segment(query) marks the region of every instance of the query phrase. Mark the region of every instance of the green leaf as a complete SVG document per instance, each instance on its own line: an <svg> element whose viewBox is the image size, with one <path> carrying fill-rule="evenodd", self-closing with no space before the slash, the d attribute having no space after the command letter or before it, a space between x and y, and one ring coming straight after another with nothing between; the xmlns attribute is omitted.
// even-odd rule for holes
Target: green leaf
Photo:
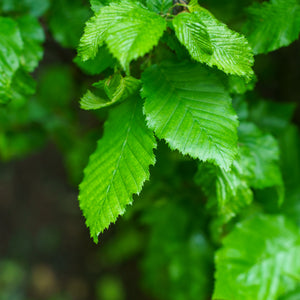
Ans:
<svg viewBox="0 0 300 300"><path fill-rule="evenodd" d="M188 50L193 58L201 62L204 60L200 58L203 55L211 56L214 52L212 44L210 37L207 31L205 24L201 22L200 17L198 11L193 13L182 13L178 15L173 19L173 23L175 30L177 36L181 43L185 45Z"/></svg>
<svg viewBox="0 0 300 300"><path fill-rule="evenodd" d="M228 88L231 94L243 94L254 89L257 81L257 79L255 75L252 77L250 81L249 80L245 80L245 77L241 77L234 75L229 75L228 77L227 75Z"/></svg>
<svg viewBox="0 0 300 300"><path fill-rule="evenodd" d="M206 164L200 164L195 180L202 188L209 199L208 205L214 209L217 205L219 215L223 216L225 223L236 215L242 208L250 204L253 199L253 193L251 188L258 188L260 189L273 186L277 187L279 195L279 203L283 198L283 185L281 173L279 166L279 148L276 140L271 135L263 134L253 123L242 123L238 129L239 135L239 152L231 167L231 170L226 171L218 167Z"/></svg>
<svg viewBox="0 0 300 300"><path fill-rule="evenodd" d="M175 35L175 34L167 32L166 31L160 41L161 43L165 43L168 47L176 53L178 60L188 60L190 56L186 48L180 43Z"/></svg>
<svg viewBox="0 0 300 300"><path fill-rule="evenodd" d="M149 11L136 2L130 2L125 0L119 3L112 3L108 6L103 7L99 12L87 22L84 34L81 39L78 51L79 55L85 60L95 57L99 47L106 43L111 53L117 58L124 69L129 73L129 65L131 61L149 52L158 42L166 27L166 22L161 16Z"/></svg>
<svg viewBox="0 0 300 300"><path fill-rule="evenodd" d="M214 163L225 169L229 169L230 166L237 153L237 117L231 106L231 99L216 75L200 65L193 64L189 63L179 64L168 63L161 66L154 65L146 70L142 76L143 87L142 91L142 95L146 98L144 108L148 125L152 129L153 129L158 137L166 139L171 148L180 150L184 154L188 154L194 158L198 158L203 161L209 161Z"/></svg>
<svg viewBox="0 0 300 300"><path fill-rule="evenodd" d="M18 24L20 29L22 39L24 43L24 46L22 58L22 63L24 67L28 72L32 72L38 65L39 61L43 58L43 52L42 43L44 42L45 38L43 30L37 19L29 15L17 19Z"/></svg>
<svg viewBox="0 0 300 300"><path fill-rule="evenodd" d="M91 235L96 243L100 233L116 220L119 215L124 213L127 205L132 203L132 195L141 191L144 181L149 178L149 166L155 163L155 157L153 153L156 143L153 134L146 126L144 117L142 113L141 100L138 96L134 96L121 105L112 110L108 120L105 126L104 135L99 141L96 151L91 155L89 163L84 172L84 178L80 186L80 194L79 196L80 206L86 219L86 224L90 229Z"/></svg>
<svg viewBox="0 0 300 300"><path fill-rule="evenodd" d="M130 76L126 76L124 77L119 74L115 74L112 76L104 82L104 91L105 89L107 96L112 100L110 101L117 102L122 101L128 98L128 97L136 92L140 86L140 80Z"/></svg>
<svg viewBox="0 0 300 300"><path fill-rule="evenodd" d="M265 1L262 3L255 3L248 9L249 19L245 26L244 31L249 41L253 48L254 54L267 53L288 45L298 39L300 31L300 3L296 0L272 0L270 1Z"/></svg>
<svg viewBox="0 0 300 300"><path fill-rule="evenodd" d="M107 1L97 0L90 0L91 8L94 12L95 13L99 12L101 8L105 5L107 4L105 2Z"/></svg>
<svg viewBox="0 0 300 300"><path fill-rule="evenodd" d="M200 164L195 180L198 185L200 185L209 200L208 206L213 208L218 207L218 214L223 217L223 221L227 222L239 212L244 207L250 204L253 199L253 193L248 183L247 172L241 163L242 159L247 159L249 158L240 157L232 163L230 172L215 166L206 164Z"/></svg>
<svg viewBox="0 0 300 300"><path fill-rule="evenodd" d="M100 96L95 95L94 93L89 90L87 90L87 91L81 99L80 102L80 107L85 110L94 110L102 108L109 106L113 104L110 100Z"/></svg>
<svg viewBox="0 0 300 300"><path fill-rule="evenodd" d="M279 160L279 148L276 139L270 135L262 133L253 123L242 123L241 124L238 130L239 134L239 143L241 146L242 155L243 155L248 157L248 161L244 160L246 166L249 170L250 178L249 183L252 187L261 189L272 186L282 186L282 178L280 169L278 164Z"/></svg>
<svg viewBox="0 0 300 300"><path fill-rule="evenodd" d="M100 96L93 94L89 89L82 98L80 102L81 108L86 110L97 109L109 106L115 103L120 102L126 99L137 91L140 85L140 81L130 76L123 77L119 74L115 74L107 79L94 84L92 85L103 90Z"/></svg>
<svg viewBox="0 0 300 300"><path fill-rule="evenodd" d="M173 4L173 0L147 0L147 5L149 9L157 13L165 13L169 12L169 11Z"/></svg>
<svg viewBox="0 0 300 300"><path fill-rule="evenodd" d="M23 48L23 43L19 29L16 22L9 18L0 17L0 75L0 103L6 103L10 101L11 97L11 85L13 77L20 65L20 58Z"/></svg>
<svg viewBox="0 0 300 300"><path fill-rule="evenodd" d="M9 18L0 18L0 91L0 103L6 104L12 99L23 98L32 94L35 89L35 85L31 77L25 72L32 72L36 67L43 54L43 50L41 44L44 40L43 30L35 17L28 15L22 17L16 18L16 21Z"/></svg>
<svg viewBox="0 0 300 300"><path fill-rule="evenodd" d="M11 89L11 98L15 100L24 98L23 99L25 100L36 92L36 83L32 77L23 69L19 68L14 75L12 80Z"/></svg>
<svg viewBox="0 0 300 300"><path fill-rule="evenodd" d="M299 276L300 270L300 262L299 258L300 248L300 240L299 230L282 216L273 216L259 215L236 225L235 229L223 240L223 246L216 254L216 271L215 275L216 281L213 299L236 300L276 300L281 295L293 289L298 285L295 279Z"/></svg>
<svg viewBox="0 0 300 300"><path fill-rule="evenodd" d="M105 6L106 6L113 2L117 3L121 1L119 0L90 0L91 8L94 12L95 13L99 12L102 7Z"/></svg>
<svg viewBox="0 0 300 300"><path fill-rule="evenodd" d="M249 78L253 76L252 66L254 61L252 51L245 37L238 33L231 30L224 24L215 19L213 15L206 10L199 7L199 10L189 13L185 12L177 15L173 20L175 32L179 40L188 50L193 59L200 62L205 63L209 66L215 66L226 73L242 76Z"/></svg>

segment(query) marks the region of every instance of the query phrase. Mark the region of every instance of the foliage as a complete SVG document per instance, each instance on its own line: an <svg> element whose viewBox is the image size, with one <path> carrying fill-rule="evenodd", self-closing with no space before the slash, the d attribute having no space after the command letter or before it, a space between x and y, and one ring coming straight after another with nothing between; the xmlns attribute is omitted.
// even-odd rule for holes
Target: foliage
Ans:
<svg viewBox="0 0 300 300"><path fill-rule="evenodd" d="M300 3L296 0L272 0L269 2L263 2L262 4L254 3L248 10L249 18L245 25L245 29L244 29L255 54L266 53L273 51L281 47L286 46L298 38L300 31ZM264 36L268 36L268 38L263 38Z"/></svg>
<svg viewBox="0 0 300 300"><path fill-rule="evenodd" d="M282 216L271 216L259 215L236 225L235 229L223 240L223 248L216 253L216 264L217 268L215 276L216 280L215 289L213 298L218 299L275 299L289 291L291 291L297 287L296 279L300 271L300 264L297 258L300 250L299 228L291 224Z"/></svg>
<svg viewBox="0 0 300 300"><path fill-rule="evenodd" d="M267 300L299 298L300 206L300 143L298 126L291 121L296 107L294 103L267 101L259 95L265 72L260 72L259 63L269 58L256 55L277 50L297 40L300 32L300 3L296 0L246 1L209 1L127 0L56 1L2 0L0 6L0 158L6 161L21 157L41 148L50 140L61 151L71 182L79 185L79 204L93 239L97 242L103 232L123 214L122 220L115 225L121 234L105 253L112 263L142 251L143 286L159 299L170 300L222 299L227 300L250 299ZM123 224L130 221L147 229L141 232ZM53 64L57 55L67 61L57 65ZM118 282L108 280L108 285L118 286Z"/></svg>
<svg viewBox="0 0 300 300"><path fill-rule="evenodd" d="M85 176L83 181L80 186L80 192L79 199L81 207L87 219L87 224L95 241L97 241L99 233L103 231L110 223L115 221L119 215L124 213L127 205L132 203L132 194L139 193L145 180L149 178L149 165L154 164L155 160L153 152L153 148L157 146L152 132L146 127L139 96L134 95L124 103L113 110L110 115L104 130L104 135L98 144L97 149L91 157L88 165L85 170ZM102 174L107 174L104 178Z"/></svg>

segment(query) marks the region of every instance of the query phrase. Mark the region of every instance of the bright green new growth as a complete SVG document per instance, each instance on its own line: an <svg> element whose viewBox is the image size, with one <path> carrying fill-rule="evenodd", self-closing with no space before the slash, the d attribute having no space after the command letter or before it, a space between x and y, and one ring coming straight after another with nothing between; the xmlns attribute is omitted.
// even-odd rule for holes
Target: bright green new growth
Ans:
<svg viewBox="0 0 300 300"><path fill-rule="evenodd" d="M173 23L177 37L180 41L188 50L192 58L200 62L205 63L209 66L215 66L226 73L242 76L249 78L253 76L252 66L254 61L252 51L245 37L238 33L231 30L224 24L215 19L211 13L204 9L199 7L199 10L189 13L182 13L178 15L173 19Z"/></svg>
<svg viewBox="0 0 300 300"><path fill-rule="evenodd" d="M100 108L109 106L115 103L120 102L126 99L137 91L140 85L140 81L130 76L123 77L118 73L105 80L100 81L92 85L100 90L101 88L102 95L98 96L94 94L88 90L81 100L80 103L81 108L87 110L96 109L100 109Z"/></svg>
<svg viewBox="0 0 300 300"><path fill-rule="evenodd" d="M300 29L300 4L298 0L272 0L269 2L266 1L260 4L259 3L255 3L248 9L249 19L246 24L244 30L246 34L255 54L266 53L273 51L283 46L287 46L299 37Z"/></svg>
<svg viewBox="0 0 300 300"><path fill-rule="evenodd" d="M277 300L279 296L294 289L298 283L300 271L300 262L299 258L300 248L300 233L298 228L291 224L282 216L273 216L259 215L236 225L232 232L226 236L223 242L223 246L216 254L215 262L216 264L216 270L215 277L216 281L213 299L236 300Z"/></svg>
<svg viewBox="0 0 300 300"><path fill-rule="evenodd" d="M149 166L155 164L155 158L152 149L156 147L156 142L152 132L146 126L144 117L142 113L141 99L136 94L119 106L113 109L105 126L103 137L98 142L97 150L93 153L87 166L84 172L84 178L80 186L80 194L79 196L80 206L86 219L86 224L90 229L91 235L97 243L99 234L109 227L110 223L115 222L119 215L123 214L127 205L132 203L132 195L140 192L142 188L144 181L149 178Z"/></svg>
<svg viewBox="0 0 300 300"><path fill-rule="evenodd" d="M110 51L119 61L124 70L129 74L129 65L132 60L144 55L152 49L158 42L166 27L166 21L160 16L146 9L136 2L131 2L125 0L119 3L112 3L108 6L101 8L99 12L87 23L84 34L81 39L78 51L83 60L87 60L95 57L99 47L106 43Z"/></svg>
<svg viewBox="0 0 300 300"><path fill-rule="evenodd" d="M202 188L209 199L208 206L212 206L217 205L219 209L219 214L223 216L226 222L233 217L244 207L250 204L253 199L253 193L251 188L256 188L260 189L274 186L278 188L279 198L280 203L283 198L283 186L281 174L278 163L279 159L279 151L277 142L271 135L262 133L253 123L241 123L239 127L239 151L237 159L233 163L231 170L227 171L215 166L204 164L200 164L198 172L196 176L196 181Z"/></svg>
<svg viewBox="0 0 300 300"><path fill-rule="evenodd" d="M157 136L166 140L172 149L177 149L183 153L199 159L203 161L210 161L223 168L228 170L237 153L237 129L238 123L237 118L231 106L231 98L218 78L215 74L210 72L204 67L200 65L188 63L182 64L172 64L170 63L159 66L155 65L149 68L143 73L142 80L143 84L142 95L145 99L144 111L146 115L147 123L150 128L154 130Z"/></svg>

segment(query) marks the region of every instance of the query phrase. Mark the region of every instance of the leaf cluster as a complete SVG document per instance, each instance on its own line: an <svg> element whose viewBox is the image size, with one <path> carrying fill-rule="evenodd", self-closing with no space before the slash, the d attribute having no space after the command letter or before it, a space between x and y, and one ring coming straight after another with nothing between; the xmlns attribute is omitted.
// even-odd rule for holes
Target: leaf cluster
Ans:
<svg viewBox="0 0 300 300"><path fill-rule="evenodd" d="M82 0L33 1L27 0L17 1L3 0L0 4L0 156L4 160L20 157L43 145L50 138L64 154L65 163L74 182L80 181L85 164L83 179L79 186L79 204L93 239L97 242L101 234L123 214L123 221L134 218L149 230L145 241L134 229L117 240L126 248L116 252L115 244L107 251L111 257L129 256L131 251L142 251L143 284L159 299L169 300L194 299L254 300L297 299L299 292L300 267L299 258L300 141L298 128L290 122L296 105L263 100L254 89L257 81L254 65L255 55L265 54L290 44L298 38L300 30L300 6L298 0L244 1L200 1L142 0L90 0L90 9ZM45 40L45 27L50 38L63 47L73 65L51 66L36 70L43 55L43 44ZM81 115L73 106L74 92L83 94L78 106L86 112ZM90 76L78 83L79 72ZM89 124L95 117L97 129L90 129ZM131 208L136 194L142 194ZM37 86L31 74L37 74ZM100 122L105 122L102 134ZM134 243L125 242L127 236ZM72 52L77 47L77 55Z"/></svg>

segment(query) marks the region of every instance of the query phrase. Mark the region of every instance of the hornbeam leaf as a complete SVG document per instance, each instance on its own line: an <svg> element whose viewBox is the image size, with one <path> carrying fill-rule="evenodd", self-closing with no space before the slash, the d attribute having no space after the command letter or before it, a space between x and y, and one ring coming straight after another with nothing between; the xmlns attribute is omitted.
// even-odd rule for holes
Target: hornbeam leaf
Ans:
<svg viewBox="0 0 300 300"><path fill-rule="evenodd" d="M255 188L260 189L274 186L278 188L279 196L279 203L283 198L283 183L279 165L279 149L277 141L271 135L262 133L254 124L244 122L238 127L239 137L239 152L237 157L232 164L231 170L227 171L215 166L206 164L200 164L195 180L202 188L209 199L208 206L215 208L217 205L219 214L225 217L224 221L227 221L233 217L244 207L252 202L253 198L253 193L251 188Z"/></svg>
<svg viewBox="0 0 300 300"><path fill-rule="evenodd" d="M153 129L158 137L166 139L172 149L178 149L184 154L188 154L194 158L198 158L203 161L209 161L214 163L225 169L229 169L231 164L237 153L237 117L231 105L231 98L218 78L214 73L210 72L203 66L190 63L179 64L167 63L160 66L154 65L147 69L142 76L143 87L142 91L142 95L146 98L144 108L148 126Z"/></svg>
<svg viewBox="0 0 300 300"><path fill-rule="evenodd" d="M111 53L117 58L124 69L129 73L129 65L131 61L149 52L158 42L166 27L166 21L159 15L146 9L140 3L124 0L119 3L112 3L108 6L102 7L98 13L87 22L84 34L81 39L78 51L83 60L94 58L98 50L98 47L106 43Z"/></svg>
<svg viewBox="0 0 300 300"><path fill-rule="evenodd" d="M206 164L200 164L195 180L197 184L199 184L208 198L208 207L212 207L213 209L218 208L218 214L222 216L224 223L228 221L238 213L241 209L252 202L253 198L253 193L249 185L247 178L247 170L245 170L241 164L241 160L245 158L238 157L240 158L236 160L232 164L230 172L215 166Z"/></svg>
<svg viewBox="0 0 300 300"><path fill-rule="evenodd" d="M146 126L144 117L142 113L141 99L136 95L112 110L105 126L103 137L99 141L96 151L91 156L89 162L84 172L84 178L80 186L80 194L79 196L80 206L86 219L86 223L95 242L97 242L99 234L109 227L110 223L115 222L119 215L123 214L127 205L132 203L132 195L141 191L144 181L149 178L149 166L155 163L155 157L152 149L156 147L156 142L152 132Z"/></svg>
<svg viewBox="0 0 300 300"><path fill-rule="evenodd" d="M116 102L122 101L126 99L137 91L140 85L140 80L137 79L131 76L126 76L124 77L119 74L115 74L103 82L104 89L107 95L111 100L111 101L115 103Z"/></svg>
<svg viewBox="0 0 300 300"><path fill-rule="evenodd" d="M194 59L199 60L198 57L201 57L201 55L212 55L214 51L213 52L213 47L208 33L205 24L201 21L197 12L195 13L182 13L176 16L173 21L175 32L178 38L186 47L189 51L191 55Z"/></svg>
<svg viewBox="0 0 300 300"><path fill-rule="evenodd" d="M245 26L244 31L250 43L253 48L254 54L267 53L275 50L283 46L287 46L298 39L300 31L300 3L296 0L272 0L270 1L266 1L262 3L256 3L248 8L249 19Z"/></svg>
<svg viewBox="0 0 300 300"><path fill-rule="evenodd" d="M237 224L231 233L223 240L223 246L216 254L216 271L215 276L216 280L213 299L232 300L276 300L283 294L296 288L298 284L300 269L300 261L299 257L300 249L300 239L299 230L294 224L290 223L282 216L275 216L259 215L241 223Z"/></svg>
<svg viewBox="0 0 300 300"><path fill-rule="evenodd" d="M100 96L95 94L88 90L85 95L81 98L80 105L82 109L89 110L94 109L98 109L109 106L115 103L120 102L126 99L137 91L140 85L140 81L134 77L128 76L123 77L117 73L107 79L98 82L93 84L93 86L98 88L103 91L100 91Z"/></svg>
<svg viewBox="0 0 300 300"><path fill-rule="evenodd" d="M199 7L199 9L190 13L185 12L178 15L173 19L173 23L176 34L179 40L188 50L193 59L200 62L205 63L209 66L215 66L226 73L242 76L249 78L253 76L252 66L254 61L252 51L245 37L242 35L229 29L226 25L217 20L211 13L204 9Z"/></svg>
<svg viewBox="0 0 300 300"><path fill-rule="evenodd" d="M113 104L110 100L105 98L106 97L101 97L95 94L89 90L86 91L86 92L80 100L80 107L85 110L94 110L109 106Z"/></svg>
<svg viewBox="0 0 300 300"><path fill-rule="evenodd" d="M87 22L85 27L83 36L81 37L80 42L78 49L78 54L82 59L84 61L95 58L99 47L102 46L105 40L105 36L108 28L112 23L116 21L114 17L109 14L110 7L104 7Z"/></svg>

